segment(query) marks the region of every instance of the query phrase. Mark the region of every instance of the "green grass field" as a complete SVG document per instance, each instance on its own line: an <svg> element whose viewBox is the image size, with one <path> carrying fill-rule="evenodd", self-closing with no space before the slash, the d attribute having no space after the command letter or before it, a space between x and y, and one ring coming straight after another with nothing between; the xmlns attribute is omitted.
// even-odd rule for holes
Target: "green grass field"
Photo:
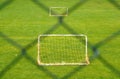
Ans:
<svg viewBox="0 0 120 79"><path fill-rule="evenodd" d="M120 53L119 55L120 49L120 1L118 0L74 0L21 0L0 0L0 79L34 79L120 79ZM88 47L88 51L91 63L90 65L86 66L38 66L37 63L37 42L36 40L39 34L45 34L43 33L52 34L72 34L70 33L84 34L88 36L88 40L91 45L96 47L99 52L98 56L94 57L95 52L91 49L91 46ZM62 22L57 17L49 16L49 11L48 11L50 7L67 7L69 10L68 16L64 17Z"/></svg>

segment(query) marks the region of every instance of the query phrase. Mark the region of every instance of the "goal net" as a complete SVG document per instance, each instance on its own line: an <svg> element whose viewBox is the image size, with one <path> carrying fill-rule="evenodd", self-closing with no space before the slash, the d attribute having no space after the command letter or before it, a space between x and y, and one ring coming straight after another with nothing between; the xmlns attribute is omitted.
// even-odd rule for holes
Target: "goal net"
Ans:
<svg viewBox="0 0 120 79"><path fill-rule="evenodd" d="M37 60L39 65L88 65L89 63L87 52L87 36L85 35L68 34L67 34L42 34L44 35L39 35L38 40L38 55Z"/></svg>

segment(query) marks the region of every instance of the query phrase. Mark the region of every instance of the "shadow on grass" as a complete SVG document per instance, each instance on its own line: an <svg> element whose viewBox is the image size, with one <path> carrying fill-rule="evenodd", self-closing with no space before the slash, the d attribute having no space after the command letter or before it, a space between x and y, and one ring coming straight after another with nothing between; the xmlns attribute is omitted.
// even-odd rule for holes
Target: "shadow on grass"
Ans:
<svg viewBox="0 0 120 79"><path fill-rule="evenodd" d="M101 56L99 54L98 58L104 66L110 70L111 70L112 74L113 73L120 78L120 71L118 70L112 65Z"/></svg>
<svg viewBox="0 0 120 79"><path fill-rule="evenodd" d="M7 0L1 4L0 5L0 10L1 10L12 3L14 0Z"/></svg>
<svg viewBox="0 0 120 79"><path fill-rule="evenodd" d="M22 46L11 39L7 36L1 32L0 33L0 37L9 43L16 48L21 49L22 49Z"/></svg>
<svg viewBox="0 0 120 79"><path fill-rule="evenodd" d="M39 66L36 61L37 60L35 60L30 56L27 54L26 53L25 57L28 61L29 60L30 63L34 65L40 70L47 74L47 75L53 79L59 79L56 75L51 72L43 66Z"/></svg>
<svg viewBox="0 0 120 79"><path fill-rule="evenodd" d="M0 71L0 79L2 79L3 76L12 68L23 58L23 55L21 54L15 58L6 66L1 70L3 71Z"/></svg>
<svg viewBox="0 0 120 79"><path fill-rule="evenodd" d="M7 36L1 32L0 33L0 38L4 39L4 41L6 41L16 48L19 48L17 49L21 51L21 52L17 57L12 60L11 61L11 62L0 71L0 79L2 79L7 72L11 70L9 69L11 69L18 63L19 63L20 60L24 57L27 59L40 70L42 71L54 79L58 79L56 77L58 76L56 76L50 72L50 71L46 69L42 66L38 66L36 62L36 60L35 60L27 54L27 50L29 49L26 49L19 44L18 44L14 41L11 39L7 37L9 36Z"/></svg>
<svg viewBox="0 0 120 79"><path fill-rule="evenodd" d="M19 61L20 60L24 57L31 62L31 64L35 65L39 70L44 72L45 73L50 77L53 79L68 79L72 76L74 76L74 74L75 74L80 71L80 70L85 68L87 66L79 66L75 68L70 72L66 74L66 75L61 78L57 78L59 77L57 76L53 73L51 72L43 66L39 66L36 61L37 60L35 60L30 56L29 56L27 52L27 51L33 46L29 45L26 47L25 48L15 42L11 39L9 38L5 35L0 32L0 37L1 37L6 41L14 46L20 50L21 50L21 54L13 60L12 61L12 62L7 65L4 69L3 68L1 72L0 70L0 78L2 78L10 69L16 65ZM103 58L100 56L98 56L98 58L101 62L102 63L110 70L112 71L110 72L112 72L119 77L120 71L119 71L115 68ZM69 31L70 31L70 33L78 34L74 31L74 30L70 28L71 27L64 23L63 22L62 20L62 24L64 27L65 28ZM54 31L59 25L59 23L57 24L46 32L44 33L48 33ZM119 31L115 33L112 34L114 35L105 39L113 38L112 39L119 34ZM105 42L109 41L110 40L106 40ZM36 43L35 41L34 45ZM97 53L94 51L93 51L93 52ZM102 44L101 42L100 44Z"/></svg>
<svg viewBox="0 0 120 79"><path fill-rule="evenodd" d="M70 14L75 10L81 6L86 2L89 0L80 0L79 2L74 5L69 9L68 10L69 14ZM38 0L32 0L33 2L34 3L44 10L48 13L49 13L49 7L46 6ZM52 12L55 16L56 14L56 12L52 11L51 14ZM66 12L61 13L64 14L66 14ZM59 17L58 15L57 17ZM63 15L63 17L64 17L64 16Z"/></svg>
<svg viewBox="0 0 120 79"><path fill-rule="evenodd" d="M86 67L87 66L79 66L75 68L74 68L71 72L59 79L68 79L78 72L82 69Z"/></svg>
<svg viewBox="0 0 120 79"><path fill-rule="evenodd" d="M112 4L116 7L116 8L120 10L120 4L115 0L107 0Z"/></svg>
<svg viewBox="0 0 120 79"><path fill-rule="evenodd" d="M31 62L31 64L35 65L39 70L44 72L45 73L50 77L53 79L67 79L69 78L78 72L82 69L83 69L87 66L79 66L75 68L70 72L66 74L66 75L61 78L57 78L59 77L57 76L53 73L49 71L49 70L42 66L39 66L36 61L37 60L35 60L29 55L28 55L27 51L32 48L32 47L36 45L37 41L37 39L36 39L32 42L24 47L19 44L15 42L7 36L1 32L0 33L0 37L1 37L6 41L16 48L21 51L20 55L18 56L3 69L2 70L1 72L0 70L0 78L2 78L12 67L16 65L19 61L20 60L24 57ZM111 40L112 40L117 36L120 34L120 31L117 32L112 34L112 35L101 41L97 44L93 46L92 44L88 42L88 46L92 51L94 56L97 55L98 55L98 51L97 49L106 44ZM58 23L55 24L55 26L54 24L52 28L48 29L49 30L44 33L45 34L49 34L55 30L61 25L72 34L79 34L76 31L71 28L70 27L70 26L66 24L63 20L64 20L63 17L58 17ZM100 56L96 56L104 65L105 66L112 72L119 77L120 71L119 71L115 68L103 58L99 55ZM50 9L43 4L37 0L31 0L36 4L41 8L43 8L47 13L49 10ZM81 5L83 5L86 1L84 0L82 1L81 1L73 6L73 7L70 8L69 11L71 13L75 10ZM0 6L0 10L4 8L4 7L9 4L14 0L7 0L9 1L1 5ZM93 56L91 56L90 59L90 61L93 61ZM116 4L115 3L113 0L109 0L109 1L113 1L112 3Z"/></svg>
<svg viewBox="0 0 120 79"><path fill-rule="evenodd" d="M49 34L59 27L59 25L61 24L57 23L56 24L52 26L53 27L49 29L44 33L42 34ZM38 41L38 39L37 37L34 41L29 44L25 46L25 49L29 50L29 49L35 45Z"/></svg>
<svg viewBox="0 0 120 79"><path fill-rule="evenodd" d="M106 44L115 38L119 35L120 35L120 30L116 32L106 38L95 45L93 45L97 48L101 48L100 47Z"/></svg>
<svg viewBox="0 0 120 79"><path fill-rule="evenodd" d="M80 0L79 2L74 5L68 10L69 14L70 14L77 9L88 1L89 0Z"/></svg>
<svg viewBox="0 0 120 79"><path fill-rule="evenodd" d="M37 5L44 10L49 13L49 8L42 3L38 0L30 0Z"/></svg>

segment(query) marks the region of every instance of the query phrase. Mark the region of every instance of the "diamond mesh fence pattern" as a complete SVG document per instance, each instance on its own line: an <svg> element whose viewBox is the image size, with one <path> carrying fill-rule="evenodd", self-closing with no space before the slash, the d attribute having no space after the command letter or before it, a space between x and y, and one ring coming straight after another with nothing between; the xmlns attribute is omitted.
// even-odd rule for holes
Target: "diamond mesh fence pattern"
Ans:
<svg viewBox="0 0 120 79"><path fill-rule="evenodd" d="M2 69L0 71L0 79L4 79L4 76L10 71L12 71L16 65L18 65L20 61L24 58L28 60L29 63L30 61L30 65L32 65L36 66L38 70L42 71L44 73L49 76L49 79L71 79L71 77L75 75L78 72L84 70L82 69L86 69L87 66L80 66L74 67L71 71L64 75L65 76L60 77L54 73L52 72L47 68L43 66L39 66L36 62L36 59L32 57L29 53L29 50L35 47L38 48L36 47L37 43L37 38L33 40L33 41L28 44L24 45L24 46L18 42L14 41L14 39L10 39L12 38L7 35L10 35L3 32L2 31L1 29L0 35L0 39L4 40L4 41L12 47L16 49L15 51L13 50L14 53L17 49L20 52L16 57L12 59L7 59L11 61L3 67L0 66ZM92 51L92 53L90 57L90 62L93 63L94 63L94 60L97 59L112 73L117 76L118 79L120 78L120 70L115 67L114 66L113 64L109 63L109 62L106 58L101 55L104 54L100 52L100 48L101 49L109 43L115 39L120 35L120 30L118 29L119 30L115 32L108 36L107 36L97 43L96 44L92 44L89 40L88 43L88 49ZM68 31L71 34L79 34L72 28L70 27L74 25L71 25L71 26L67 24L67 22L63 20L67 17L65 16L58 16L56 17L57 23L53 25L53 26L43 33L46 34L50 34L58 28L61 27ZM70 13L67 15L70 15L75 12L78 8L82 6L89 1L87 0L81 0L69 8L68 12ZM39 0L31 0L29 1L36 5L37 5L38 8L40 8L47 13L49 13L49 7L47 6ZM3 9L4 10L10 5L16 1L17 0L6 0L2 2L4 3L0 3L0 13ZM119 12L120 8L120 4L115 0L107 0L108 2L109 3L110 3L118 9ZM8 50L10 49L0 49L1 50L5 50L7 53L7 51L12 52ZM45 77L39 76L40 79L42 79ZM88 78L81 78L84 79L90 79ZM5 60L0 60L0 61L4 61ZM101 79L103 78L105 77L101 77ZM2 46L2 45L0 46L1 48ZM25 29L20 29L23 30ZM36 53L38 52L33 52ZM20 71L19 68L18 70ZM115 27L114 25L113 27ZM120 52L119 50L118 52ZM25 78L27 79L27 77ZM77 79L77 77L75 78Z"/></svg>

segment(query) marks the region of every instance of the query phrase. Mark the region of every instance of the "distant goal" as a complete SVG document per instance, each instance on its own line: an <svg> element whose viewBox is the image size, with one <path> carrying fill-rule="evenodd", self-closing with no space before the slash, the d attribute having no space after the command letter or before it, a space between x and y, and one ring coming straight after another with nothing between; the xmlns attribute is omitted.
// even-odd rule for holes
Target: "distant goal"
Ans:
<svg viewBox="0 0 120 79"><path fill-rule="evenodd" d="M87 36L82 34L78 35L79 34L42 34L44 35L39 35L38 38L38 52L37 61L39 65L43 65L47 66L52 65L86 65L90 64L87 51Z"/></svg>
<svg viewBox="0 0 120 79"><path fill-rule="evenodd" d="M66 7L50 7L49 12L49 16L68 16L68 8Z"/></svg>

